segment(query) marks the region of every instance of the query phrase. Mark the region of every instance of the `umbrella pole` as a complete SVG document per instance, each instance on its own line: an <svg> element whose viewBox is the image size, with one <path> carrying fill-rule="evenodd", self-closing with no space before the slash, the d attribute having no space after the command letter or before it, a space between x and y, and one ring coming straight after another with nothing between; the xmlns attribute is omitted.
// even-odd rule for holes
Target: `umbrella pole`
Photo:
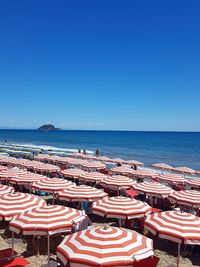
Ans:
<svg viewBox="0 0 200 267"><path fill-rule="evenodd" d="M53 195L52 203L54 206L54 192Z"/></svg>
<svg viewBox="0 0 200 267"><path fill-rule="evenodd" d="M178 243L178 249L177 262L177 267L179 267L180 259L180 251L181 245L182 244Z"/></svg>
<svg viewBox="0 0 200 267"><path fill-rule="evenodd" d="M48 232L47 239L47 243L48 257L48 265L50 262L50 237Z"/></svg>
<svg viewBox="0 0 200 267"><path fill-rule="evenodd" d="M14 232L12 230L12 257L14 254Z"/></svg>

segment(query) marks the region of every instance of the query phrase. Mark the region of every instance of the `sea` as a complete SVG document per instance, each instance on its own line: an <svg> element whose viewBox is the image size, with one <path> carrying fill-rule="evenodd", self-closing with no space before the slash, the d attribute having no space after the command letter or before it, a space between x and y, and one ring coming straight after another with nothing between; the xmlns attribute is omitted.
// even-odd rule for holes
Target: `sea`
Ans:
<svg viewBox="0 0 200 267"><path fill-rule="evenodd" d="M102 155L110 157L118 157L124 159L133 159L141 161L147 166L159 162L170 164L174 167L185 166L192 168L196 170L200 170L200 132L159 132L137 131L105 131L69 130L47 131L49 132L34 130L0 130L0 144L6 144L25 145L53 150L62 149L67 152L76 152L80 149L86 149L88 153L95 153L97 147Z"/></svg>

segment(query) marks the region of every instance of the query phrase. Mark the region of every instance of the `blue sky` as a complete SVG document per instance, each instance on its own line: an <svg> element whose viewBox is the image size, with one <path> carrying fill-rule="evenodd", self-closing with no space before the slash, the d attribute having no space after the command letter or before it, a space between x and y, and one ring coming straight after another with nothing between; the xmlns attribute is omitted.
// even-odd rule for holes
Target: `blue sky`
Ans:
<svg viewBox="0 0 200 267"><path fill-rule="evenodd" d="M1 36L0 49L0 127L23 128L35 128L45 123L50 122L64 129L102 129L133 130L159 130L200 131L200 20L199 12L200 4L198 0L189 1L179 0L159 1L108 0L74 1L28 0L1 1L0 12L0 32Z"/></svg>

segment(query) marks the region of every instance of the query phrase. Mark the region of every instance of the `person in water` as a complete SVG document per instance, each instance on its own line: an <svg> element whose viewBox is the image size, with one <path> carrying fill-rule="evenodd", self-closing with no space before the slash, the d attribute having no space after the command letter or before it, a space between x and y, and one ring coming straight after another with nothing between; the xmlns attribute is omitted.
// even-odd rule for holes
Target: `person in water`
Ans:
<svg viewBox="0 0 200 267"><path fill-rule="evenodd" d="M83 154L87 155L86 154L86 151L87 150L83 149Z"/></svg>

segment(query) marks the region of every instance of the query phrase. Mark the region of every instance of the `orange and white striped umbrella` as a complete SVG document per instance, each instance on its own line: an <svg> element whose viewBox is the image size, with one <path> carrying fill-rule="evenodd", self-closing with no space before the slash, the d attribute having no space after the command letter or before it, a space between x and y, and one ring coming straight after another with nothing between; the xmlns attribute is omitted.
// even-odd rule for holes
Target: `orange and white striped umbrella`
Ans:
<svg viewBox="0 0 200 267"><path fill-rule="evenodd" d="M141 162L136 160L128 160L124 163L126 164L131 165L141 166L143 166L145 165Z"/></svg>
<svg viewBox="0 0 200 267"><path fill-rule="evenodd" d="M80 176L80 179L86 182L99 182L103 180L103 179L107 177L108 176L99 172L84 172L83 175Z"/></svg>
<svg viewBox="0 0 200 267"><path fill-rule="evenodd" d="M68 178L78 179L86 174L87 173L83 170L75 168L71 168L69 169L61 170L60 173L61 174L65 177Z"/></svg>
<svg viewBox="0 0 200 267"><path fill-rule="evenodd" d="M0 220L10 221L11 220L13 216L17 215L26 210L29 210L37 207L46 205L46 201L37 196L32 195L27 193L22 193L18 192L16 193L10 193L0 196Z"/></svg>
<svg viewBox="0 0 200 267"><path fill-rule="evenodd" d="M111 170L110 170L112 173L126 175L133 175L135 171L131 168L129 167L124 166L121 166L117 167L111 168Z"/></svg>
<svg viewBox="0 0 200 267"><path fill-rule="evenodd" d="M200 191L190 190L183 190L179 191L175 191L169 196L169 200L174 203L176 203L182 205L197 207L199 208L200 206Z"/></svg>
<svg viewBox="0 0 200 267"><path fill-rule="evenodd" d="M26 173L21 175L17 177L15 177L10 179L10 183L15 184L31 184L33 183L41 180L47 178L46 176L35 173L29 172Z"/></svg>
<svg viewBox="0 0 200 267"><path fill-rule="evenodd" d="M137 182L130 178L125 176L119 175L115 175L113 176L108 176L101 181L100 184L101 185L104 187L116 189L127 189L134 185Z"/></svg>
<svg viewBox="0 0 200 267"><path fill-rule="evenodd" d="M156 177L156 178L161 181L169 183L173 183L184 184L188 181L182 176L173 174L163 174Z"/></svg>
<svg viewBox="0 0 200 267"><path fill-rule="evenodd" d="M5 185L0 184L0 195L3 195L9 193L13 193L15 190L13 187Z"/></svg>
<svg viewBox="0 0 200 267"><path fill-rule="evenodd" d="M167 164L163 163L155 163L151 165L153 167L159 169L166 170L170 170L175 169L173 167Z"/></svg>
<svg viewBox="0 0 200 267"><path fill-rule="evenodd" d="M200 179L196 178L198 179L189 179L187 180L187 184L188 184L193 187L198 188L200 188Z"/></svg>
<svg viewBox="0 0 200 267"><path fill-rule="evenodd" d="M46 178L42 180L34 183L32 185L32 189L33 189L46 192L55 194L55 193L63 190L69 187L74 185L74 183L70 181L58 178Z"/></svg>
<svg viewBox="0 0 200 267"><path fill-rule="evenodd" d="M96 169L94 170L105 169L106 167L106 165L101 162L95 161L91 161L93 162L88 162L84 164L82 164L83 168L86 169Z"/></svg>
<svg viewBox="0 0 200 267"><path fill-rule="evenodd" d="M13 169L8 169L4 171L1 171L0 174L0 180L10 180L12 178L22 176L20 175L25 175L27 172L23 170L19 169L11 168Z"/></svg>
<svg viewBox="0 0 200 267"><path fill-rule="evenodd" d="M143 194L144 193L149 196L154 196L164 198L168 197L170 194L174 192L175 191L171 188L162 184L155 182L145 182L147 181L140 183L135 183L132 187L138 192Z"/></svg>
<svg viewBox="0 0 200 267"><path fill-rule="evenodd" d="M9 229L17 233L17 234L21 233L25 235L50 235L58 233L67 232L71 231L71 229L76 223L83 221L87 217L83 211L78 210L71 208L59 205L51 205L49 206L45 206L26 211L13 218L9 225Z"/></svg>
<svg viewBox="0 0 200 267"><path fill-rule="evenodd" d="M186 167L179 167L172 169L176 172L186 174L194 175L196 172L196 171L190 168Z"/></svg>
<svg viewBox="0 0 200 267"><path fill-rule="evenodd" d="M97 267L102 266L106 267L117 266L133 266L134 261L142 260L142 259L150 257L154 254L153 249L153 241L150 239L134 231L129 230L121 228L113 227L101 227L88 229L66 236L62 242L57 249L57 255L58 259L62 262L63 266L80 267Z"/></svg>
<svg viewBox="0 0 200 267"><path fill-rule="evenodd" d="M161 238L173 241L179 243L198 245L200 245L200 218L194 215L189 213L185 213L174 211L164 211L166 212L155 213L148 215L147 216L145 222L145 229L149 231L153 234L154 234L158 233L160 238Z"/></svg>
<svg viewBox="0 0 200 267"><path fill-rule="evenodd" d="M108 196L108 194L101 190L94 187L83 185L78 185L80 186L76 186L70 187L62 191L57 194L58 199L68 201L95 201L103 198Z"/></svg>
<svg viewBox="0 0 200 267"><path fill-rule="evenodd" d="M119 197L107 197L93 203L92 209L93 213L103 217L111 218L128 219L143 217L147 214L151 212L151 208L147 203L137 200L133 198L130 198L118 196Z"/></svg>

